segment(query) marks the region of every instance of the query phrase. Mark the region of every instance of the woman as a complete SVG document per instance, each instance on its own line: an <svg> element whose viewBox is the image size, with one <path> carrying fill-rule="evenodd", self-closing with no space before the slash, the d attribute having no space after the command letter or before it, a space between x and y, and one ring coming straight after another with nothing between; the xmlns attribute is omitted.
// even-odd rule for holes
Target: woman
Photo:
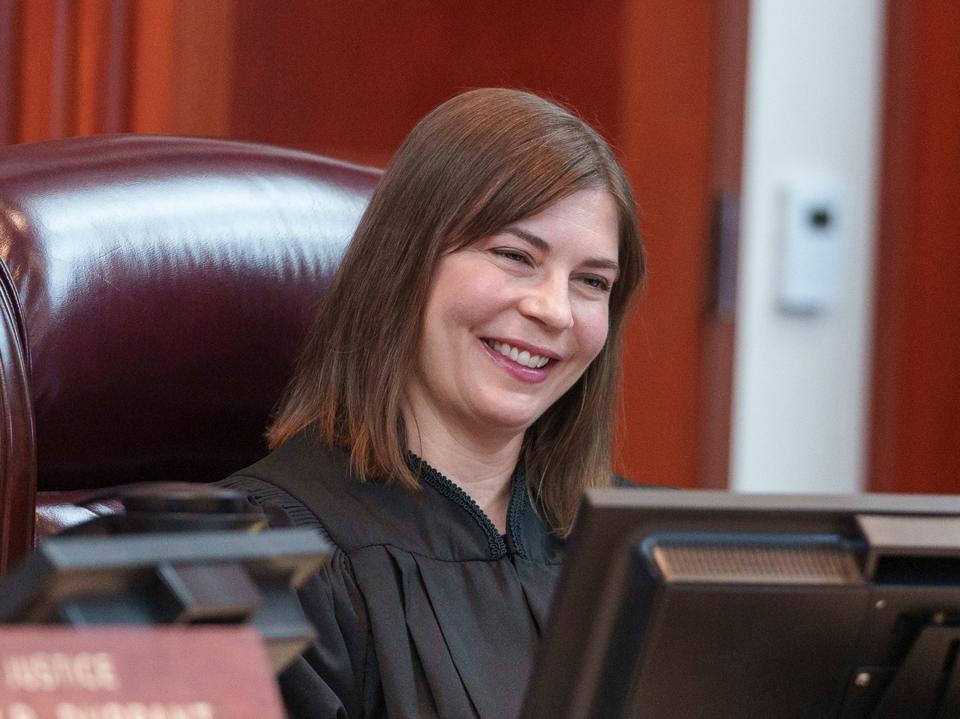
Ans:
<svg viewBox="0 0 960 719"><path fill-rule="evenodd" d="M584 488L610 484L610 444L624 312L645 270L632 193L622 169L599 134L569 112L532 94L490 88L463 93L435 109L414 128L388 167L366 211L314 324L269 436L273 454L227 481L265 503L280 503L295 524L320 527L335 547L331 563L302 590L302 602L318 633L315 645L280 680L291 716L516 717L561 561L561 550Z"/></svg>

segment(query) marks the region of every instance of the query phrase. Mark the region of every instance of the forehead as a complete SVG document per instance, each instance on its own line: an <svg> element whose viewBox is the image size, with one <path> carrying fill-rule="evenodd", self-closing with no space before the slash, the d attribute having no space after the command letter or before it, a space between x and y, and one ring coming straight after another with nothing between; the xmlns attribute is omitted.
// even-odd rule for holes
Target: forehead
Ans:
<svg viewBox="0 0 960 719"><path fill-rule="evenodd" d="M605 190L596 187L580 190L557 201L539 212L508 225L507 230L517 230L519 234L532 237L532 242L542 241L547 247L574 245L583 250L617 259L619 243L619 212L614 198Z"/></svg>

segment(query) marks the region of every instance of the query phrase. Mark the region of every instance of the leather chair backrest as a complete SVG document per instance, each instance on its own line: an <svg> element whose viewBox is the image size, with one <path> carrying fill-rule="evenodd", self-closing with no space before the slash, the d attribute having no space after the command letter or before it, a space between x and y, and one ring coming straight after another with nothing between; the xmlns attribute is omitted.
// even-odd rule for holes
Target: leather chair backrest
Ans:
<svg viewBox="0 0 960 719"><path fill-rule="evenodd" d="M73 139L0 148L0 526L0 572L32 546L36 494L157 480L210 481L224 476L264 455L263 431L284 385L313 307L323 293L379 177L379 172L296 151L232 141L125 135Z"/></svg>

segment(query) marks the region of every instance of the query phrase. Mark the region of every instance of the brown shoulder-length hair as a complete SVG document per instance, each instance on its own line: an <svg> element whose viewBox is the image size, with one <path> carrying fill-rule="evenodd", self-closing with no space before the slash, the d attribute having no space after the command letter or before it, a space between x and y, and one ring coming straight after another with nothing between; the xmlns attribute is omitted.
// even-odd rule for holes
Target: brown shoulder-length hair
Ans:
<svg viewBox="0 0 960 719"><path fill-rule="evenodd" d="M508 89L479 89L460 94L435 109L416 125L388 165L309 331L295 372L267 435L274 448L309 426L327 443L348 449L356 472L413 488L421 486L406 462L407 443L402 411L405 390L417 359L423 314L437 263L443 254L467 246L584 188L603 188L614 199L619 217L619 275L609 298L609 330L605 346L577 382L526 431L522 452L529 492L558 534L568 534L583 490L609 484L611 476L611 449L624 317L631 294L644 277L645 265L633 195L623 170L605 141L586 123L562 107L528 92Z"/></svg>

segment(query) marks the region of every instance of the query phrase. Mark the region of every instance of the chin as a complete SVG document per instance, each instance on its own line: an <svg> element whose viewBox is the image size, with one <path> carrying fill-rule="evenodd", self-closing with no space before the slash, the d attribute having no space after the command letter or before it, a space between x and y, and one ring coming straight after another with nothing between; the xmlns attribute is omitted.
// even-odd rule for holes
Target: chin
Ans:
<svg viewBox="0 0 960 719"><path fill-rule="evenodd" d="M514 433L524 433L543 413L534 413L527 409L521 411L514 409L501 408L498 410L494 410L484 413L483 420L486 427L496 427L505 432Z"/></svg>

